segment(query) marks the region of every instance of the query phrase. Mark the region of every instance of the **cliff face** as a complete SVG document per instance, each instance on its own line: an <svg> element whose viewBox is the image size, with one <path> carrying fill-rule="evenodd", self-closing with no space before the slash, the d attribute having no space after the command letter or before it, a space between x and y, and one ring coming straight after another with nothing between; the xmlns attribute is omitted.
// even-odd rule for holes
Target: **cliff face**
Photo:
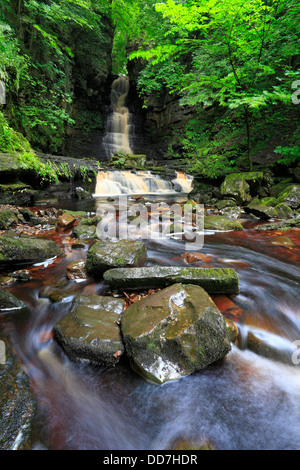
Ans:
<svg viewBox="0 0 300 470"><path fill-rule="evenodd" d="M102 144L105 127L105 121L109 112L110 102L110 87L113 80L112 69L113 28L110 19L107 17L103 24L103 39L101 43L88 44L83 42L81 43L87 47L81 50L78 59L74 64L72 76L73 80L74 97L71 115L75 122L75 126L69 129L64 148L63 153L72 157L81 158L94 158L101 161L105 159ZM90 50L99 52L91 56Z"/></svg>
<svg viewBox="0 0 300 470"><path fill-rule="evenodd" d="M153 94L147 95L147 107L143 107L143 99L138 95L137 88L137 83L139 74L143 67L142 61L133 60L128 63L128 72L130 83L130 91L128 97L128 104L132 113L135 127L134 149L135 153L143 153L152 158L157 159L163 158L166 151L171 144L173 139L172 135L180 133L187 122L195 116L195 108L191 106L180 106L180 97L174 94L170 95L166 89L161 95Z"/></svg>

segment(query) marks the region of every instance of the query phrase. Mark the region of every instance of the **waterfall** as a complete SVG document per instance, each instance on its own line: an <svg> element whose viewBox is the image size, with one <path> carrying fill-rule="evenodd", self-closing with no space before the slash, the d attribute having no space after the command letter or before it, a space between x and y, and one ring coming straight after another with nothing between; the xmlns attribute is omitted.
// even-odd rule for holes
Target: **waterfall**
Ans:
<svg viewBox="0 0 300 470"><path fill-rule="evenodd" d="M128 109L125 105L129 89L129 82L128 78L124 76L121 76L112 82L111 95L111 100L112 112L107 120L106 133L103 140L103 144L106 154L108 160L114 155L120 151L122 151L125 155L133 153L130 143L132 132L131 116Z"/></svg>
<svg viewBox="0 0 300 470"><path fill-rule="evenodd" d="M185 194L189 194L193 188L193 177L186 175L182 172L176 172L176 177L171 181L164 180L160 176L152 174L150 171L139 171L135 172L131 171L123 171L116 170L112 171L100 171L97 176L97 181L95 191L95 196L121 195L174 194L178 193Z"/></svg>

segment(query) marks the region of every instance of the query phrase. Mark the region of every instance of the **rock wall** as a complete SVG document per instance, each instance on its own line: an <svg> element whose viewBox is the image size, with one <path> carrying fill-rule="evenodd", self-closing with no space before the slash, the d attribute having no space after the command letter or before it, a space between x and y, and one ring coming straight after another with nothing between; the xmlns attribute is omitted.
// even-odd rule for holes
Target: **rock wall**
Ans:
<svg viewBox="0 0 300 470"><path fill-rule="evenodd" d="M139 74L143 67L143 63L136 59L129 62L128 67L128 72L130 83L130 89L128 97L128 105L133 116L135 129L134 149L134 153L142 153L151 158L158 159L164 158L164 155L171 144L173 138L172 134L178 134L184 127L187 122L195 116L195 107L189 106L180 106L180 97L174 94L170 95L167 90L159 94L151 94L146 97L148 107L144 107L144 99L138 95L137 84ZM128 48L129 53L132 48Z"/></svg>

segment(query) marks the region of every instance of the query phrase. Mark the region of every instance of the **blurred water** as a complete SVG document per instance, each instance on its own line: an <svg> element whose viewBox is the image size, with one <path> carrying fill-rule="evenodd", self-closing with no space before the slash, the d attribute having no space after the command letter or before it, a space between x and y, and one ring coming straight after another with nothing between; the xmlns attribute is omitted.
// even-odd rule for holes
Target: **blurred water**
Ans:
<svg viewBox="0 0 300 470"><path fill-rule="evenodd" d="M107 370L85 363L71 363L51 336L53 325L66 314L76 291L72 292L61 302L54 303L39 297L41 284L63 277L67 263L86 256L86 250L74 250L71 254L66 248L67 258L51 266L41 266L35 274L36 278L25 284L19 284L10 290L26 301L29 310L19 315L7 315L3 321L3 327L25 367L38 403L36 426L38 438L36 446L42 445L51 449L159 450L172 448L178 439L199 443L209 440L216 449L300 449L300 368L260 356L241 344L233 347L231 353L221 361L199 372L162 386L150 385L135 375L125 360L115 367ZM275 250L267 236L265 241L255 230L243 234L223 233L206 235L204 247L201 252L212 256L211 266L235 267L239 275L241 292L230 299L244 312L237 321L243 340L250 329L277 347L284 349L300 338L300 309L299 305L300 283L300 264L296 244L294 252L288 248ZM172 239L167 241L148 241L148 264L185 265L181 256L186 250L182 241ZM86 281L78 287L81 292L105 293L105 284Z"/></svg>

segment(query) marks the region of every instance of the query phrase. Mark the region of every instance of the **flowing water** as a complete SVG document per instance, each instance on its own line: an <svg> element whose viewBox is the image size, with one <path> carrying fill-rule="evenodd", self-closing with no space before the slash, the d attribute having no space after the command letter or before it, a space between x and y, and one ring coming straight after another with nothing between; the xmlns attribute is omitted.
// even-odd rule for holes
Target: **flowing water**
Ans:
<svg viewBox="0 0 300 470"><path fill-rule="evenodd" d="M77 259L85 259L88 249L70 249L71 233L49 232L48 237L54 239L64 250L66 256L30 268L31 280L25 283L18 282L6 288L28 304L28 312L1 315L0 319L2 328L22 361L38 404L38 412L35 424L35 448L78 450L96 449L115 450L155 450L170 449L180 439L198 443L209 440L216 449L300 449L300 369L294 364L266 358L251 351L247 346L247 332L252 331L279 349L293 351L292 343L300 338L299 282L300 278L300 237L298 229L283 233L257 231L253 221L243 219L245 230L241 232L210 232L205 234L205 242L201 252L208 256L205 263L195 264L201 266L235 267L239 275L241 292L233 296L212 296L223 314L237 323L240 333L240 341L224 359L194 374L160 386L148 384L131 370L125 358L114 368L104 369L86 362L76 363L70 362L52 336L53 325L66 314L76 293L106 294L108 290L103 282L90 279L79 283L69 281L63 301L53 302L40 296L41 289L66 278L66 265ZM148 240L148 265L186 265L182 257L185 252L185 243L175 238L160 240ZM73 205L69 202L64 203L75 210L85 207ZM93 206L87 209L96 211L98 201L96 197Z"/></svg>
<svg viewBox="0 0 300 470"><path fill-rule="evenodd" d="M121 151L124 154L133 154L132 150L133 126L131 116L127 107L126 106L126 100L129 89L129 82L128 77L120 76L113 82L111 92L111 103L112 111L107 120L106 130L106 134L104 138L103 143L107 159L109 159L114 155Z"/></svg>
<svg viewBox="0 0 300 470"><path fill-rule="evenodd" d="M170 181L164 179L148 171L118 171L100 171L97 176L97 182L95 190L95 197L107 197L107 195L113 196L126 195L173 195L177 193L188 194L192 191L193 185L193 177L186 175L182 172L176 172L176 177Z"/></svg>

